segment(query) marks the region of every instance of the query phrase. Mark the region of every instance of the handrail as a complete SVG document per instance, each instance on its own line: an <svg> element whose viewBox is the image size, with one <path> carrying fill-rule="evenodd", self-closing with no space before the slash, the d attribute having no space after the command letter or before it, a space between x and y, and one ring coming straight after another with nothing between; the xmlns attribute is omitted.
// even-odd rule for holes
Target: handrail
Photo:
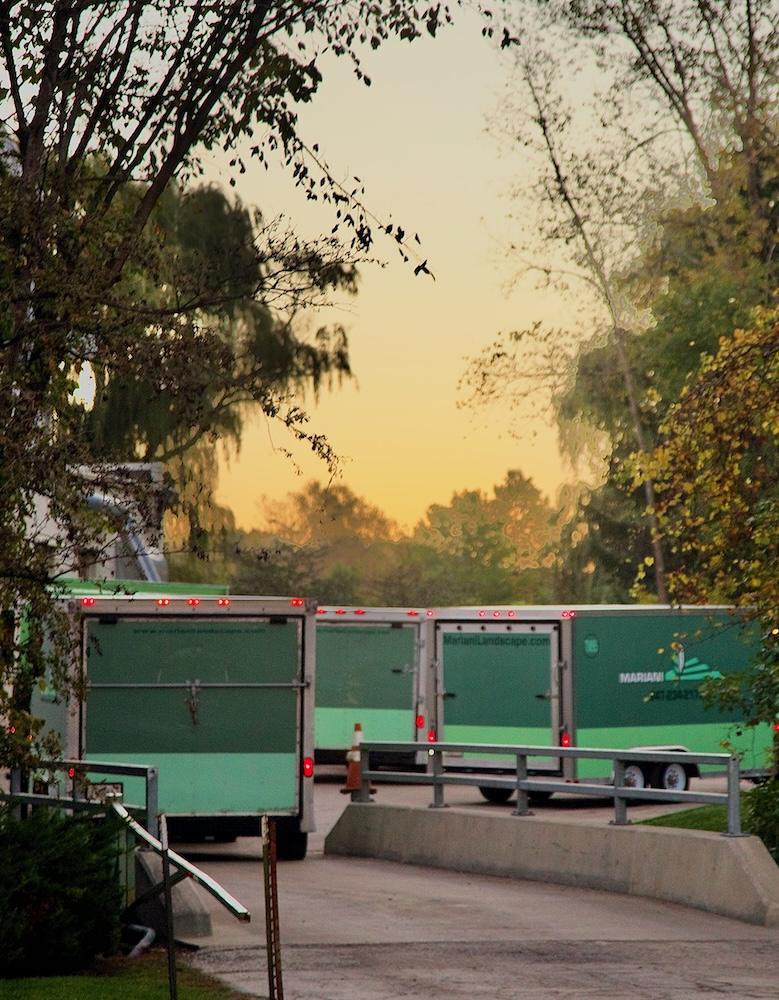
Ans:
<svg viewBox="0 0 779 1000"><path fill-rule="evenodd" d="M167 854L169 861L207 891L240 920L244 922L249 922L251 918L250 913L245 907L213 879L200 869L168 847L164 848L159 840L148 832L143 826L133 819L125 807L117 803L113 803L112 807L119 816L123 819L136 835L159 855Z"/></svg>
<svg viewBox="0 0 779 1000"><path fill-rule="evenodd" d="M50 805L59 804L66 808L77 810L94 808L102 804L86 797L78 795L78 775L87 772L133 776L145 778L145 805L128 804L129 808L140 811L144 810L149 831L155 836L158 832L158 767L150 765L87 760L81 759L66 760L42 761L33 769L33 773L40 771L67 771L71 780L71 793L68 797L36 794L21 791L21 771L15 768L11 773L11 789L8 797L23 804L38 805Z"/></svg>
<svg viewBox="0 0 779 1000"><path fill-rule="evenodd" d="M439 742L426 744L432 767L425 773L370 770L371 751L398 753L419 751L419 743L364 741L360 747L363 757L360 790L352 793L352 801L371 802L370 785L375 782L385 782L433 785L433 808L444 808L444 785L449 784L509 788L517 792L517 806L512 815L530 816L529 795L536 791L614 798L614 825L627 825L627 800L639 800L723 804L727 806L728 820L727 836L741 836L739 788L740 768L738 757L723 753L696 753L685 751L663 751L519 745L451 743ZM677 791L666 789L637 788L624 784L625 765L632 762L721 764L727 768L727 793ZM528 777L527 760L532 757L612 760L614 767L614 784L581 783ZM452 752L515 757L515 768L505 777L493 774L456 773L454 769L444 771L444 755Z"/></svg>

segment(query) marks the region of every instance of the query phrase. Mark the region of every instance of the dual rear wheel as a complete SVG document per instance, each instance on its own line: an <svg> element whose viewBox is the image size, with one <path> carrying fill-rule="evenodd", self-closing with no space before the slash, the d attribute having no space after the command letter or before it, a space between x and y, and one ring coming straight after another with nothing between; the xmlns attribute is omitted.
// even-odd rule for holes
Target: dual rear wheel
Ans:
<svg viewBox="0 0 779 1000"><path fill-rule="evenodd" d="M689 786L689 775L684 765L680 763L673 763L662 765L655 765L648 763L643 765L635 764L628 764L625 768L625 785L639 789L648 787L678 791L686 791Z"/></svg>

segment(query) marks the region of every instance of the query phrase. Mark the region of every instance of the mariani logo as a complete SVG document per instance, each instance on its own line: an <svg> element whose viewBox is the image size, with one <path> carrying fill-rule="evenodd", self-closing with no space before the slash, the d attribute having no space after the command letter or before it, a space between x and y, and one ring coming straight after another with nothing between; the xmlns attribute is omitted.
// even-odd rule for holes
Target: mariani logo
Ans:
<svg viewBox="0 0 779 1000"><path fill-rule="evenodd" d="M648 683L679 682L683 681L699 683L704 680L720 678L724 675L718 670L701 661L696 657L686 658L684 647L681 643L673 643L672 647L677 654L677 665L666 671L640 671L619 673L619 684Z"/></svg>

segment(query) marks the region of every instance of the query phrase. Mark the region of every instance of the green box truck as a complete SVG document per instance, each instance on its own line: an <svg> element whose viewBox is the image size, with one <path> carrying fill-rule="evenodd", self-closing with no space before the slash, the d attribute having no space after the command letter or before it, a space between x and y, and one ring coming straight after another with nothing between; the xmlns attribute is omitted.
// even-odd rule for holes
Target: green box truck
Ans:
<svg viewBox="0 0 779 1000"><path fill-rule="evenodd" d="M159 809L167 815L171 836L179 840L208 835L221 840L258 832L262 814L276 816L280 858L301 858L306 854L307 834L313 827L313 743L316 604L303 599L164 594L157 596L80 596L67 601L81 655L77 668L83 680L83 698L63 707L42 691L33 709L64 735L66 757L154 765L159 769ZM142 789L124 787L125 799L142 802ZM102 775L96 780L120 783L123 779Z"/></svg>
<svg viewBox="0 0 779 1000"><path fill-rule="evenodd" d="M725 738L742 754L743 773L757 775L764 769L773 735L769 726L741 728L739 715L705 707L698 688L704 679L741 671L759 654L758 631L727 607L636 606L438 608L429 624L436 686L435 723L440 741L624 749L687 750L697 752L721 752ZM625 778L633 785L683 789L697 772L694 766L631 765ZM569 779L610 779L602 761L563 761L553 755L532 761L532 771ZM476 772L506 770L508 763L449 757L446 766ZM482 788L483 795L493 800L510 797L510 790Z"/></svg>
<svg viewBox="0 0 779 1000"><path fill-rule="evenodd" d="M432 673L426 653L427 629L427 611L419 608L395 609L325 606L317 609L317 690L315 716L317 761L342 764L353 741L355 724L360 723L365 739L395 742L417 741L423 751L429 737L436 738L430 726L429 712L432 708ZM420 754L405 755L371 755L374 766L413 766Z"/></svg>

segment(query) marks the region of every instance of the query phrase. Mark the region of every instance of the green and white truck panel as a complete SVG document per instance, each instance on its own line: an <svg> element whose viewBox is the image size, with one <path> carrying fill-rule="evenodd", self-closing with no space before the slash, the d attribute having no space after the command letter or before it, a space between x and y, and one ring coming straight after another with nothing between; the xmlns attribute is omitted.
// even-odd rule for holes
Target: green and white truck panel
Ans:
<svg viewBox="0 0 779 1000"><path fill-rule="evenodd" d="M757 631L728 607L681 607L637 605L621 606L437 608L427 627L432 630L436 684L436 725L439 741L574 746L611 749L679 749L697 752L722 752L725 739L741 753L744 772L764 770L773 735L769 727L740 727L738 714L705 707L698 688L703 680L742 671L760 652ZM529 761L531 771L555 772L572 781L578 778L610 780L610 764L597 761L578 761L549 757ZM630 780L675 787L662 768L648 766ZM495 758L457 762L450 758L448 765L486 771L500 769Z"/></svg>
<svg viewBox="0 0 779 1000"><path fill-rule="evenodd" d="M317 689L315 723L317 760L327 763L342 763L353 741L355 725L360 724L365 740L426 743L429 729L428 708L430 697L428 690L433 671L425 670L426 611L418 609L388 609L344 607L319 607L317 614ZM374 764L383 762L372 757Z"/></svg>
<svg viewBox="0 0 779 1000"><path fill-rule="evenodd" d="M760 651L757 629L740 621L730 608L637 606L633 608L615 607L579 608L570 622L571 700L569 731L574 746L624 748L639 746L681 748L697 752L722 752L724 739L742 754L742 768L747 771L766 767L765 752L773 739L769 729L739 727L739 714L705 706L699 691L701 681L743 671ZM577 776L585 778L603 776L602 764L596 761L579 761Z"/></svg>
<svg viewBox="0 0 779 1000"><path fill-rule="evenodd" d="M298 842L289 857L305 851L305 833L313 829L313 759L315 606L301 599L188 596L85 597L73 602L81 639L81 659L86 697L78 706L77 727L70 726L71 755L87 759L156 765L159 772L159 807L176 829L225 836L254 832L262 814L284 817L289 840ZM139 802L140 793L124 778L126 799Z"/></svg>
<svg viewBox="0 0 779 1000"><path fill-rule="evenodd" d="M437 732L439 741L454 743L517 744L553 747L557 745L561 721L560 658L560 623L548 615L527 609L518 609L497 618L497 609L491 609L489 619L482 609L443 608L435 610L435 619L429 626L434 634L433 646L435 659ZM445 765L486 770L501 770L512 763L496 757L463 759L459 756L447 755ZM535 758L530 764L532 772L560 773L560 758Z"/></svg>

